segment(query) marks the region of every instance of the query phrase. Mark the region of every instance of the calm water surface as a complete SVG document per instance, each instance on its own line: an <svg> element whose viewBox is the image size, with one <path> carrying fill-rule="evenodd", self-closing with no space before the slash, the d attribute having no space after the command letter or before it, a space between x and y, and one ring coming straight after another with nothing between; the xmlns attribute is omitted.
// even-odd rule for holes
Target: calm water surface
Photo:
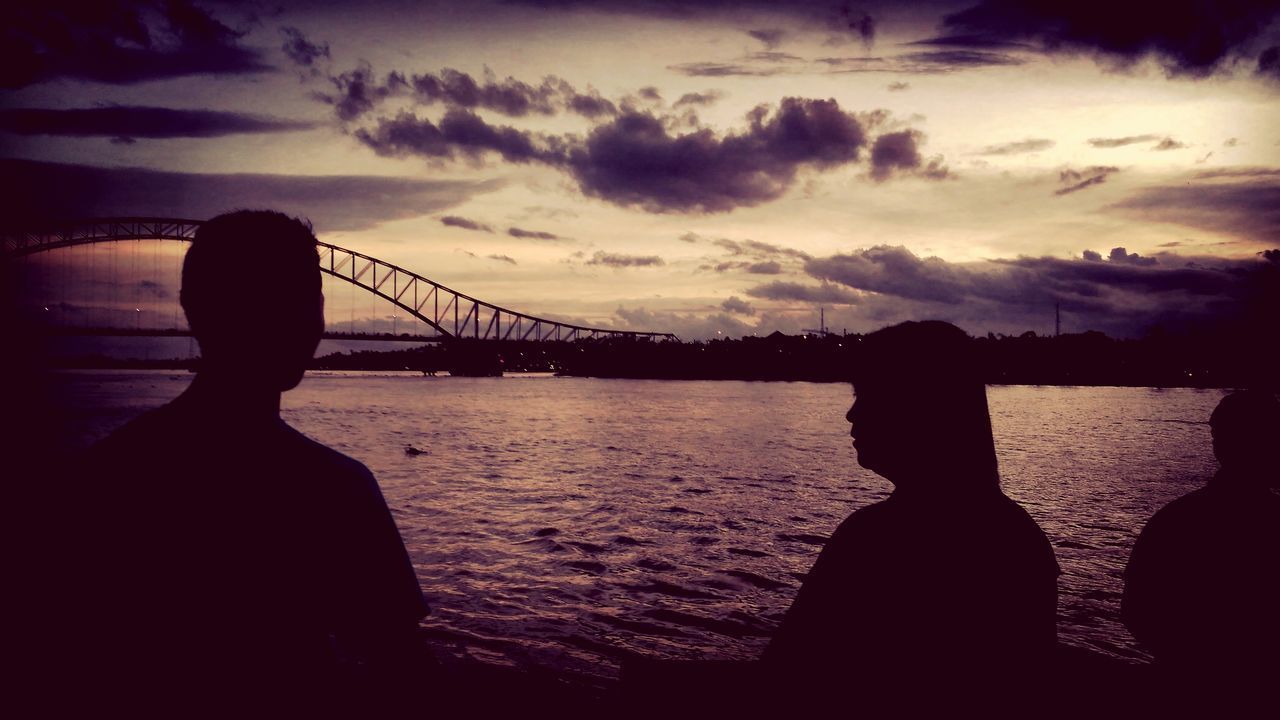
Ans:
<svg viewBox="0 0 1280 720"><path fill-rule="evenodd" d="M641 381L544 377L462 378L350 373L311 374L285 398L285 419L306 434L362 461L377 475L434 610L426 623L445 655L519 667L540 666L604 680L615 675L621 659L632 653L671 658L751 658L761 652L828 535L850 511L887 496L889 483L857 466L843 417L852 397L848 386L835 384ZM1121 574L1135 537L1155 509L1202 483L1215 470L1206 420L1223 391L1110 388L991 387L989 395L1005 492L1027 508L1052 540L1060 565L1059 634L1064 642L1127 659L1145 659L1118 620ZM191 379L185 372L71 372L61 376L69 398L72 445L85 446L140 412L175 397Z"/></svg>

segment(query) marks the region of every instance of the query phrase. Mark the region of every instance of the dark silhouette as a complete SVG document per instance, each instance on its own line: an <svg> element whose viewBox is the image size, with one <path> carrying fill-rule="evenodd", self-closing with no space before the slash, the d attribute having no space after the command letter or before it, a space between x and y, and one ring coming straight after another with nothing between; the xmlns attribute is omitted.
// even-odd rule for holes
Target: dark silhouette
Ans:
<svg viewBox="0 0 1280 720"><path fill-rule="evenodd" d="M280 394L298 385L323 330L323 300L315 237L306 225L275 212L243 211L217 217L200 227L183 265L181 301L203 354L191 386L171 403L137 418L85 453L69 479L67 497L78 506L72 527L82 626L70 640L75 676L106 699L163 708L172 701L176 716L211 702L229 705L265 701L296 709L330 708L399 673L417 652L416 627L427 608L400 536L373 476L363 465L298 433L279 418ZM250 290L235 279L248 268L270 280Z"/></svg>
<svg viewBox="0 0 1280 720"><path fill-rule="evenodd" d="M1189 675L1196 684L1214 680L1252 684L1264 680L1272 688L1280 665L1280 498L1272 490L1280 485L1280 405L1274 395L1259 391L1241 391L1226 396L1211 415L1210 426L1220 469L1207 485L1168 504L1151 518L1136 542L1125 573L1122 617L1129 630L1155 657L1159 668L1175 676Z"/></svg>
<svg viewBox="0 0 1280 720"><path fill-rule="evenodd" d="M1057 564L1048 540L1030 515L1001 492L985 390L973 365L971 340L958 328L942 322L910 322L886 328L865 337L855 370L855 401L848 414L859 464L891 481L896 486L889 498L854 512L839 526L820 554L762 659L779 673L809 689L848 692L856 685L858 698L890 700L901 690L913 689L904 699L927 703L930 693L974 693L980 697L997 688L1040 679L1056 643Z"/></svg>

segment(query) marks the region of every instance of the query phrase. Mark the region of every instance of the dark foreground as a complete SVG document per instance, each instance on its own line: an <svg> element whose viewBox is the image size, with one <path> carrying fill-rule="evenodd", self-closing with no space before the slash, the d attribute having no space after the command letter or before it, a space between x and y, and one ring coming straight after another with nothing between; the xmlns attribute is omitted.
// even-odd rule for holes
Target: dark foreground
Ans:
<svg viewBox="0 0 1280 720"><path fill-rule="evenodd" d="M828 686L804 682L785 684L758 662L724 661L663 661L636 657L624 663L619 682L608 684L562 676L548 670L525 671L467 662L438 665L419 687L405 694L415 706L404 709L406 717L427 712L418 702L426 695L431 709L487 716L492 713L605 717L772 717L809 716L814 712L836 708L850 716L861 714L911 716L978 708L994 716L1050 717L1113 716L1159 712L1181 714L1193 710L1248 709L1254 696L1246 685L1227 687L1201 682L1190 685L1165 677L1151 665L1125 662L1062 644L1055 660L1042 676L1014 684L1001 680L967 687L913 677L892 688L859 686L856 677Z"/></svg>

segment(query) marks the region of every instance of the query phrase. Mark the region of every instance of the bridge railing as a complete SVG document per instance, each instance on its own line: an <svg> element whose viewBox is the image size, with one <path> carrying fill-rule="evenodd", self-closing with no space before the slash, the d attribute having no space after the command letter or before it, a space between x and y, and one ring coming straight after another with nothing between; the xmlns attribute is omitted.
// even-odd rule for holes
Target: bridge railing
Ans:
<svg viewBox="0 0 1280 720"><path fill-rule="evenodd" d="M324 242L318 242L320 269L376 295L405 310L447 338L469 338L495 340L565 341L601 338L625 338L649 340L679 340L673 333L628 331L579 325L522 313L466 295L404 268L362 253ZM4 233L0 249L0 257L18 257L58 248L100 242L140 239L192 240L202 221L151 217L122 217L69 222L49 230Z"/></svg>
<svg viewBox="0 0 1280 720"><path fill-rule="evenodd" d="M53 249L88 243L129 239L154 239L191 240L202 221L193 220L141 217L124 217L66 223L54 228L35 231L6 232L3 236L2 252L4 256L20 256Z"/></svg>

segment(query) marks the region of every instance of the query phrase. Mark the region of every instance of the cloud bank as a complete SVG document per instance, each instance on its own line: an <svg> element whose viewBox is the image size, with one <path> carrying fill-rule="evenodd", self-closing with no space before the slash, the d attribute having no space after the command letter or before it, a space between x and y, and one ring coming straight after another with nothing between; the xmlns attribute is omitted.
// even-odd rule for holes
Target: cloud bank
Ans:
<svg viewBox="0 0 1280 720"><path fill-rule="evenodd" d="M26 3L3 12L4 42L0 54L0 88L16 88L62 78L120 85L195 75L239 76L274 70L264 61L259 51L240 45L241 34L189 0L101 0L92 3L73 0L46 0L38 3Z"/></svg>
<svg viewBox="0 0 1280 720"><path fill-rule="evenodd" d="M109 106L83 109L20 109L0 110L0 131L24 135L43 135L77 137L106 136L127 140L138 138L208 138L239 134L279 133L313 129L317 123L290 120L240 113L209 110L180 110L156 107L134 106Z"/></svg>
<svg viewBox="0 0 1280 720"><path fill-rule="evenodd" d="M373 176L302 176L259 174L203 174L159 171L137 168L116 168L0 159L0 178L15 209L5 221L17 225L106 216L151 216L205 219L226 211L247 208L271 208L312 220L318 233L372 228L380 223L432 214L460 204L477 195L498 189L502 183L411 179Z"/></svg>

